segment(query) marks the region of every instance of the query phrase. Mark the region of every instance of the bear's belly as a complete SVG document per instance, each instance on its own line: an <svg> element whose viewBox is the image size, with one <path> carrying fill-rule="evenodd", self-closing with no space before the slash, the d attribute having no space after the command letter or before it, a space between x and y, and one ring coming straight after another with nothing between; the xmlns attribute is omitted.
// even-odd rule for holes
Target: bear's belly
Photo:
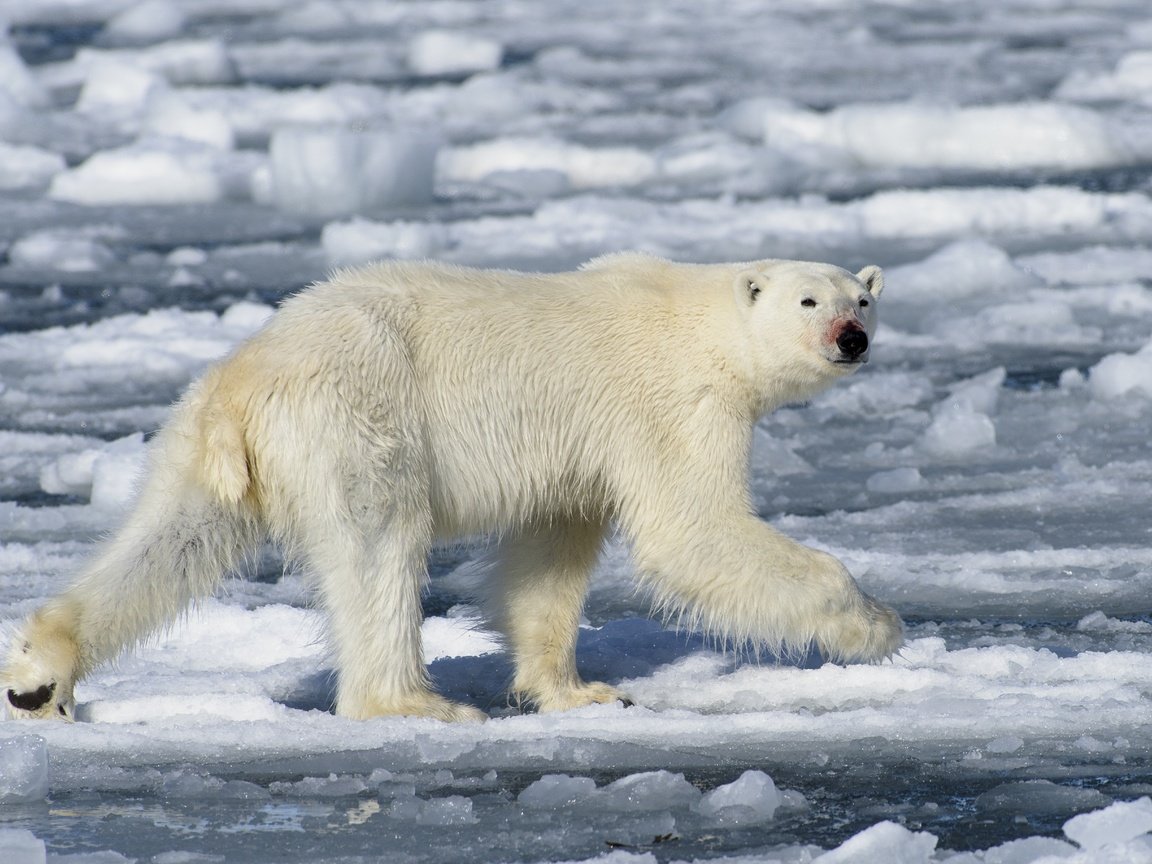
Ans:
<svg viewBox="0 0 1152 864"><path fill-rule="evenodd" d="M527 436L515 441L498 434L488 434L480 447L468 444L464 435L432 436L430 457L430 496L435 534L440 539L510 530L533 521L567 518L573 515L600 517L606 510L607 497L598 466L590 464L563 441L545 441Z"/></svg>

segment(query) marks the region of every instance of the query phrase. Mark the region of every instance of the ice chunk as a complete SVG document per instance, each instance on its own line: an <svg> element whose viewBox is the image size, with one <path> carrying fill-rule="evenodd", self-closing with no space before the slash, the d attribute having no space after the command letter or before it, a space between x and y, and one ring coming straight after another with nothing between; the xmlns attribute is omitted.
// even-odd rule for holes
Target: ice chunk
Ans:
<svg viewBox="0 0 1152 864"><path fill-rule="evenodd" d="M1097 790L1059 785L1047 780L1031 780L1000 784L977 797L976 804L979 810L1027 815L1065 815L1106 805L1111 800Z"/></svg>
<svg viewBox="0 0 1152 864"><path fill-rule="evenodd" d="M78 51L71 65L72 74L84 80L92 65L109 59L156 73L173 85L202 85L231 83L235 77L236 71L227 47L221 38L196 40L173 40L145 48L108 50L84 48Z"/></svg>
<svg viewBox="0 0 1152 864"><path fill-rule="evenodd" d="M1152 342L1134 354L1117 353L1104 356L1089 372L1089 388L1093 396L1098 399L1111 399L1132 396L1152 397Z"/></svg>
<svg viewBox="0 0 1152 864"><path fill-rule="evenodd" d="M797 443L772 436L764 429L758 426L754 429L750 462L753 470L780 476L812 473L814 469L810 463L794 451Z"/></svg>
<svg viewBox="0 0 1152 864"><path fill-rule="evenodd" d="M594 796L597 790L595 781L588 777L576 777L560 774L545 775L532 783L521 792L517 799L520 804L537 809L554 809L569 808Z"/></svg>
<svg viewBox="0 0 1152 864"><path fill-rule="evenodd" d="M1070 306L1056 297L1050 295L1033 301L1014 303L1005 303L981 309L971 320L981 341L1021 345L1050 345L1056 342L1082 340L1089 331L1080 328ZM946 332L949 324L941 322L936 332Z"/></svg>
<svg viewBox="0 0 1152 864"><path fill-rule="evenodd" d="M427 203L432 199L436 158L440 145L439 136L428 129L358 129L321 126L294 126L279 129L273 135L270 147L273 197L277 205L286 210L327 218L346 215L383 207Z"/></svg>
<svg viewBox="0 0 1152 864"><path fill-rule="evenodd" d="M164 774L160 787L160 793L163 797L187 799L204 798L212 798L220 800L252 800L261 801L271 798L270 790L248 781L238 780L225 781L215 777L204 776L189 770L178 770Z"/></svg>
<svg viewBox="0 0 1152 864"><path fill-rule="evenodd" d="M296 782L281 781L272 783L269 788L270 792L277 795L287 795L301 797L354 797L366 792L368 788L363 779L355 776L333 774L323 777L308 777Z"/></svg>
<svg viewBox="0 0 1152 864"><path fill-rule="evenodd" d="M55 175L49 189L49 198L91 205L120 204L210 203L223 199L226 187L219 164L214 160L219 151L206 145L172 139L165 141L154 140L117 149L98 152L75 168Z"/></svg>
<svg viewBox="0 0 1152 864"><path fill-rule="evenodd" d="M600 805L612 810L629 811L665 810L687 807L697 802L701 796L700 791L685 779L683 774L661 770L635 774L624 777L603 788Z"/></svg>
<svg viewBox="0 0 1152 864"><path fill-rule="evenodd" d="M500 65L503 55L503 48L501 44L493 40L469 34L440 30L434 30L418 34L409 43L407 61L409 67L416 75L429 76L454 75L497 69Z"/></svg>
<svg viewBox="0 0 1152 864"><path fill-rule="evenodd" d="M444 180L463 182L481 182L493 175L522 171L551 171L563 174L573 189L584 189L639 185L657 175L656 158L641 149L629 147L593 148L552 139L504 138L464 147L456 147L445 151L440 158L439 171Z"/></svg>
<svg viewBox="0 0 1152 864"><path fill-rule="evenodd" d="M47 93L28 68L14 46L8 40L2 24L0 24L0 94L6 95L14 106L22 108L37 108L46 106L48 102Z"/></svg>
<svg viewBox="0 0 1152 864"><path fill-rule="evenodd" d="M1117 246L1093 246L1069 251L1053 251L1021 256L1016 259L1017 264L1039 275L1050 285L1073 284L1091 284L1095 285L1135 281L1144 278L1152 269L1152 250L1141 248L1129 248Z"/></svg>
<svg viewBox="0 0 1152 864"><path fill-rule="evenodd" d="M828 391L814 400L819 405L829 407L837 413L854 413L871 417L895 413L902 409L914 406L929 399L934 395L931 383L925 376L905 372L877 371L867 376L852 380Z"/></svg>
<svg viewBox="0 0 1152 864"><path fill-rule="evenodd" d="M936 412L932 422L920 439L920 445L931 454L943 457L958 457L965 456L996 445L996 428L989 416L966 407L954 405L946 405Z"/></svg>
<svg viewBox="0 0 1152 864"><path fill-rule="evenodd" d="M5 864L45 864L47 859L45 843L34 835L31 831L24 829L0 828L0 849L4 854Z"/></svg>
<svg viewBox="0 0 1152 864"><path fill-rule="evenodd" d="M1100 611L1096 611L1085 616L1077 622L1076 629L1082 632L1093 632L1117 634L1122 633L1139 633L1143 634L1152 633L1152 623L1145 621L1134 621L1112 618Z"/></svg>
<svg viewBox="0 0 1152 864"><path fill-rule="evenodd" d="M711 132L691 135L676 140L656 151L661 179L670 183L716 185L719 189L736 195L779 194L794 191L806 175L806 170L784 155L736 140L723 133Z"/></svg>
<svg viewBox="0 0 1152 864"><path fill-rule="evenodd" d="M59 856L53 855L49 860L50 864L138 864L139 859L129 858L117 852L110 850L104 850L95 852L80 852ZM196 864L202 864L202 859ZM212 862L210 857L207 862Z"/></svg>
<svg viewBox="0 0 1152 864"><path fill-rule="evenodd" d="M1096 738L1090 735L1085 735L1080 737L1073 742L1073 746L1081 750L1091 753L1102 753L1107 752L1113 749L1113 744Z"/></svg>
<svg viewBox="0 0 1152 864"><path fill-rule="evenodd" d="M1003 297L1006 293L1042 285L1043 281L1014 263L1004 250L984 240L978 239L964 239L947 245L922 261L889 269L885 277L889 284L899 285L898 303L921 304L930 300L949 302L959 298L993 295Z"/></svg>
<svg viewBox="0 0 1152 864"><path fill-rule="evenodd" d="M274 311L271 307L263 304L244 301L230 306L221 316L221 323L227 328L242 333L250 333L255 331L266 323L271 317Z"/></svg>
<svg viewBox="0 0 1152 864"><path fill-rule="evenodd" d="M935 455L945 457L958 457L994 446L996 442L996 428L990 416L996 410L1001 386L1006 376L1006 370L1001 367L962 382L953 387L950 396L940 402L933 411L933 421L920 439L921 448Z"/></svg>
<svg viewBox="0 0 1152 864"><path fill-rule="evenodd" d="M101 449L91 448L79 452L62 455L41 470L39 481L42 491L52 495L91 495L93 465L101 453Z"/></svg>
<svg viewBox="0 0 1152 864"><path fill-rule="evenodd" d="M983 851L978 860L981 864L1030 864L1043 861L1047 864L1053 864L1063 858L1067 858L1076 854L1076 848L1067 842L1055 838L1034 836L1008 842ZM954 859L957 863L970 864L962 854Z"/></svg>
<svg viewBox="0 0 1152 864"><path fill-rule="evenodd" d="M46 229L20 237L9 249L8 256L11 264L20 267L76 272L98 271L115 261L115 256L107 246L96 239L74 230L60 229Z"/></svg>
<svg viewBox="0 0 1152 864"><path fill-rule="evenodd" d="M165 263L175 267L198 266L208 262L208 253L199 247L184 246L175 249L165 256Z"/></svg>
<svg viewBox="0 0 1152 864"><path fill-rule="evenodd" d="M499 637L492 631L486 628L484 620L476 614L447 617L431 616L425 619L421 628L424 655L427 662L448 657L475 656L502 650L503 645Z"/></svg>
<svg viewBox="0 0 1152 864"><path fill-rule="evenodd" d="M171 851L155 854L151 859L151 864L222 864L226 860L223 856L197 852L183 851Z"/></svg>
<svg viewBox="0 0 1152 864"><path fill-rule="evenodd" d="M882 191L849 206L862 221L866 233L879 236L942 237L976 233L992 237L1006 232L1071 231L1091 229L1116 220L1127 222L1133 209L1142 210L1142 203L1128 195L1089 194L1070 188L1043 186L1020 190L999 188L907 190Z"/></svg>
<svg viewBox="0 0 1152 864"><path fill-rule="evenodd" d="M48 184L52 177L66 168L66 162L60 154L34 146L19 146L0 142L0 190L38 189Z"/></svg>
<svg viewBox="0 0 1152 864"><path fill-rule="evenodd" d="M1092 73L1081 70L1073 70L1057 89L1055 96L1062 99L1090 101L1105 101L1131 99L1152 101L1152 50L1135 50L1121 56L1112 71L1103 73Z"/></svg>
<svg viewBox="0 0 1152 864"><path fill-rule="evenodd" d="M904 467L878 472L868 477L865 484L869 492L896 494L914 491L920 488L923 484L923 478L919 470L913 467Z"/></svg>
<svg viewBox="0 0 1152 864"><path fill-rule="evenodd" d="M0 741L0 804L39 801L48 795L48 754L45 740L34 734Z"/></svg>
<svg viewBox="0 0 1152 864"><path fill-rule="evenodd" d="M463 796L454 796L424 800L419 798L402 796L394 799L388 812L392 818L422 825L443 826L475 824L478 820L472 811L472 800Z"/></svg>
<svg viewBox="0 0 1152 864"><path fill-rule="evenodd" d="M473 813L473 803L471 799L463 796L456 795L443 798L435 798L422 802L420 812L417 818L417 824L439 826L462 825L474 824L479 821Z"/></svg>
<svg viewBox="0 0 1152 864"><path fill-rule="evenodd" d="M63 455L42 469L40 476L40 487L49 494L90 496L93 505L106 509L124 509L134 497L138 478L143 471L146 455L142 433L135 433L103 446Z"/></svg>
<svg viewBox="0 0 1152 864"><path fill-rule="evenodd" d="M814 859L814 864L875 864L880 861L886 864L925 864L933 860L937 838L928 832L912 832L900 825L889 821L883 821L858 833L834 849Z"/></svg>
<svg viewBox="0 0 1152 864"><path fill-rule="evenodd" d="M1013 753L1020 749L1025 743L1022 739L1016 736L1004 736L991 740L985 746L985 751L989 753L1002 754Z"/></svg>
<svg viewBox="0 0 1152 864"><path fill-rule="evenodd" d="M110 443L105 447L92 464L91 502L93 506L108 510L121 510L126 508L135 497L139 478L143 472L146 459L146 452L142 433L135 433Z"/></svg>
<svg viewBox="0 0 1152 864"><path fill-rule="evenodd" d="M142 111L150 96L167 87L167 82L158 74L114 57L97 55L91 60L85 80L76 104L76 110L89 114L106 116L110 113L127 116Z"/></svg>
<svg viewBox="0 0 1152 864"><path fill-rule="evenodd" d="M1104 809L1075 816L1064 824L1063 829L1066 836L1086 851L1093 851L1110 844L1121 844L1152 831L1152 799L1143 797L1135 801L1114 803Z"/></svg>
<svg viewBox="0 0 1152 864"><path fill-rule="evenodd" d="M142 125L142 133L199 142L224 150L230 150L235 144L232 125L223 111L199 106L181 94L170 90L152 94L148 102Z"/></svg>
<svg viewBox="0 0 1152 864"><path fill-rule="evenodd" d="M1007 376L1006 368L998 367L960 382L952 387L948 398L944 400L946 404L972 411L988 414L995 413L1002 388Z"/></svg>
<svg viewBox="0 0 1152 864"><path fill-rule="evenodd" d="M145 0L122 10L107 22L101 34L103 38L114 43L139 43L158 42L176 37L183 31L187 23L186 17L179 7L171 0Z"/></svg>
<svg viewBox="0 0 1152 864"><path fill-rule="evenodd" d="M772 820L777 809L782 803L782 797L770 776L759 770L750 770L745 772L736 781L720 786L704 795L697 806L697 810L706 817L730 816L741 822Z"/></svg>
<svg viewBox="0 0 1152 864"><path fill-rule="evenodd" d="M766 120L770 115L797 115L802 109L794 102L774 97L756 97L737 101L719 115L718 121L721 126L736 135L749 140L762 140L764 136Z"/></svg>
<svg viewBox="0 0 1152 864"><path fill-rule="evenodd" d="M1048 103L1026 103L962 107L930 106L903 104L863 104L843 106L823 114L801 110L768 110L764 116L764 143L801 159L842 166L1000 170L1039 167L1080 168L1127 164L1145 153L1133 150L1107 116L1086 108Z"/></svg>
<svg viewBox="0 0 1152 864"><path fill-rule="evenodd" d="M433 257L448 244L449 234L448 227L442 224L399 221L382 223L363 219L354 219L346 222L333 222L325 225L321 233L321 243L329 263L334 266L344 266L358 264L381 258L414 259Z"/></svg>

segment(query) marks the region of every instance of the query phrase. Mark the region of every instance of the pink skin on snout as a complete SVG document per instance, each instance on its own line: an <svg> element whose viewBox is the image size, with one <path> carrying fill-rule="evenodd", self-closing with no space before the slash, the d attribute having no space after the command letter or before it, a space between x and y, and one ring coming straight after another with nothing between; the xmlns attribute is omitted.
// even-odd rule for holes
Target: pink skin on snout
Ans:
<svg viewBox="0 0 1152 864"><path fill-rule="evenodd" d="M833 320L824 335L823 346L827 351L827 356L831 359L840 357L841 352L837 342L845 333L854 331L866 334L866 330L855 314L847 314ZM867 350L863 355L867 357Z"/></svg>

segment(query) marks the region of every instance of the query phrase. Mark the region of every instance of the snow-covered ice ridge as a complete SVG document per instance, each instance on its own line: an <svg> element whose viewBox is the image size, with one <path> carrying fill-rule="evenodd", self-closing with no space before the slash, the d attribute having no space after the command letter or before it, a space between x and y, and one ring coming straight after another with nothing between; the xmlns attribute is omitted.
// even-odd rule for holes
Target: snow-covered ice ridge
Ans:
<svg viewBox="0 0 1152 864"><path fill-rule="evenodd" d="M0 395L0 636L59 586L129 501L146 442L186 383L266 320L277 300L336 267L378 257L431 258L481 265L561 270L600 253L636 247L684 261L797 257L887 268L881 327L870 367L810 404L782 409L759 426L751 468L757 509L789 535L832 551L910 622L906 649L881 666L831 666L812 656L775 664L663 628L631 590L627 550L610 547L594 582L578 656L584 674L619 683L640 707L599 706L559 715L519 715L506 704L507 661L467 600L478 547L438 549L426 609L425 648L440 688L493 714L480 728L409 719L350 722L330 714L329 666L306 580L270 554L176 628L82 685L77 725L0 722L0 861L19 862L609 861L1152 862L1152 553L1148 515L1152 470L1152 10L1138 0L660 2L436 0L0 0Z"/></svg>

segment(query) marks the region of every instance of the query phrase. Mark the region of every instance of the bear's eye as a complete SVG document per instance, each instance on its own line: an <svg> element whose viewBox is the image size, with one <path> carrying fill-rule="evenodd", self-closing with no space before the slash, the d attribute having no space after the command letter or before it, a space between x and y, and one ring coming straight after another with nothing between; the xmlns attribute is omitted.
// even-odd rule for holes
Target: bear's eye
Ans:
<svg viewBox="0 0 1152 864"><path fill-rule="evenodd" d="M867 299L862 298L859 302L859 306L862 308L866 308L870 305Z"/></svg>
<svg viewBox="0 0 1152 864"><path fill-rule="evenodd" d="M801 305L805 307L816 307L817 303L813 298L805 298L801 301Z"/></svg>

